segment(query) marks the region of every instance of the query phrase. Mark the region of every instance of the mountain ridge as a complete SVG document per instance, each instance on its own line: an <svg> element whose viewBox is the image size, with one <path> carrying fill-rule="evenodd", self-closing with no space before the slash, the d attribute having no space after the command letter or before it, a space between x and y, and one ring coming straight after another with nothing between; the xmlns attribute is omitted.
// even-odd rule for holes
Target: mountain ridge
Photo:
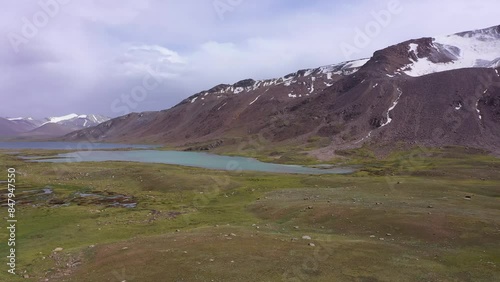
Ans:
<svg viewBox="0 0 500 282"><path fill-rule="evenodd" d="M89 139L101 141L162 143L176 146L257 135L271 143L291 143L299 145L311 137L327 138L331 144L324 146L332 150L357 147L367 144L405 142L409 144L478 146L498 151L500 126L498 119L500 111L498 103L500 77L497 63L500 56L500 49L494 49L500 42L500 36L496 36L500 26L478 30L458 33L447 37L463 37L490 52L474 54L473 61L465 46L444 45L436 41L443 37L413 39L376 51L371 58L297 71L279 78L258 81L251 79L242 80L234 84L221 84L188 97L170 109L157 112L133 113L108 121L96 127L73 132L65 136L64 140L76 140ZM456 136L438 133L451 128L455 128ZM493 64L476 64L483 59ZM447 113L452 117L448 118L441 113ZM408 124L402 124L400 120L406 120Z"/></svg>
<svg viewBox="0 0 500 282"><path fill-rule="evenodd" d="M40 136L55 137L61 136L73 131L94 126L111 119L101 115L92 114L84 115L80 115L72 113L74 114L37 119L30 117L19 117L11 118L13 117L2 118L3 122L0 125L0 135L7 136L18 136L29 137L31 133L38 137Z"/></svg>

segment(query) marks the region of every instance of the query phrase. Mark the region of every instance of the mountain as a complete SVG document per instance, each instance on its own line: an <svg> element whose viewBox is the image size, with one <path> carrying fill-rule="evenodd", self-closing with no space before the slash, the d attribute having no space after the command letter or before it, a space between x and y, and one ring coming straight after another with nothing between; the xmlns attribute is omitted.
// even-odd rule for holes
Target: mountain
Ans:
<svg viewBox="0 0 500 282"><path fill-rule="evenodd" d="M86 128L90 127L95 126L101 123L109 120L110 118L104 116L92 114L87 115L69 114L69 115L58 117L54 117L46 118L42 124L50 123L54 123L71 127L80 128Z"/></svg>
<svg viewBox="0 0 500 282"><path fill-rule="evenodd" d="M69 127L71 126L55 123L47 123L37 128L27 132L23 132L23 133L17 135L17 137L40 138L47 138L63 136L64 135L79 129L78 127Z"/></svg>
<svg viewBox="0 0 500 282"><path fill-rule="evenodd" d="M50 136L52 137L64 135L72 131L95 126L110 119L100 115L91 114L87 115L69 114L69 115L39 119L19 117L15 118L2 118L0 124L0 136L16 136L18 135L23 137L34 136Z"/></svg>
<svg viewBox="0 0 500 282"><path fill-rule="evenodd" d="M20 132L24 132L35 129L43 124L43 122L32 118L28 118L7 118Z"/></svg>
<svg viewBox="0 0 500 282"><path fill-rule="evenodd" d="M0 119L0 136L12 136L17 134L22 131L17 127L16 124L7 119L1 118Z"/></svg>
<svg viewBox="0 0 500 282"><path fill-rule="evenodd" d="M327 139L323 152L339 149L359 147L364 145L393 147L397 144L437 146L450 145L475 146L500 152L500 26L488 28L432 38L423 38L406 41L375 52L371 58L298 71L277 79L259 80L246 79L232 85L222 84L189 97L170 109L158 112L134 113L107 121L95 127L73 132L65 136L64 140L80 140L84 139L120 142L147 142L186 146L194 143L213 142L220 144L226 140L256 136L272 144L305 144L308 140Z"/></svg>
<svg viewBox="0 0 500 282"><path fill-rule="evenodd" d="M237 118L248 108L252 110L263 101L258 99L262 96L270 100L265 108L259 107L262 113L270 112L278 105L315 95L319 92L331 86L342 77L355 73L369 59L363 59L311 69L306 69L291 73L280 78L256 81L252 79L242 80L232 85L226 84L220 84L209 90L200 92L186 99L172 109L159 112L134 113L107 121L98 126L66 136L65 140L76 140L88 138L104 141L133 142L171 142L179 145L185 142L205 141L224 135L223 131L235 121L235 127L239 127L239 122L246 122Z"/></svg>

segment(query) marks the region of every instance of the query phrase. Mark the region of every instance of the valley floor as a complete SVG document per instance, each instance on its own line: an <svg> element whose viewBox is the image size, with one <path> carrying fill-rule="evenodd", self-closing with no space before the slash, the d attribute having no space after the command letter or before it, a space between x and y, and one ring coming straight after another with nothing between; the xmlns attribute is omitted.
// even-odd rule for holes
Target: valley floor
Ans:
<svg viewBox="0 0 500 282"><path fill-rule="evenodd" d="M295 175L248 172L226 172L166 165L118 162L59 164L23 162L15 156L0 152L0 162L6 178L8 167L17 169L17 276L9 274L5 262L0 273L0 281L358 281L496 281L500 274L500 159L458 148L448 148L443 150L409 151L393 154L383 159L350 157L350 164L360 165L361 169L352 175ZM0 253L6 262L8 236L5 226L7 209L2 209L4 216L0 236ZM2 195L2 206L7 200ZM36 154L43 152L22 152Z"/></svg>

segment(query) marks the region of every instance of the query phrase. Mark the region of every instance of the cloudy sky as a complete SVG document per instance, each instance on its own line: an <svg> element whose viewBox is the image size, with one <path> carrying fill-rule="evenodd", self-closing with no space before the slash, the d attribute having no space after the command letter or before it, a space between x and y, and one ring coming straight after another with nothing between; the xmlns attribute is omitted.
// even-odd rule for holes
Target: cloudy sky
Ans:
<svg viewBox="0 0 500 282"><path fill-rule="evenodd" d="M0 116L7 117L27 116L39 117L64 115L70 113L96 113L114 117L130 112L166 109L195 93L221 83L232 83L247 78L260 79L278 77L297 70L371 56L375 50L413 38L446 34L498 25L499 0L468 1L454 0L435 1L431 0L351 0L347 1L327 0L112 0L1 0L3 5L0 14L0 72Z"/></svg>

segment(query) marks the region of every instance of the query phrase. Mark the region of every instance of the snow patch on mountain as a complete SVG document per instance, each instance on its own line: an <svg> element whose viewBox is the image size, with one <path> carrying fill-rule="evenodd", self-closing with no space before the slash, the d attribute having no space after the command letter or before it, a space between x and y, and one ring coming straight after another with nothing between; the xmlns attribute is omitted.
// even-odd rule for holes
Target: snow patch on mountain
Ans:
<svg viewBox="0 0 500 282"><path fill-rule="evenodd" d="M348 75L352 74L356 72L364 65L370 60L366 58L365 59L361 59L347 62L343 62L339 64L335 64L331 65L323 66L319 68L320 72L327 75L327 80L331 80L334 74L339 75Z"/></svg>
<svg viewBox="0 0 500 282"><path fill-rule="evenodd" d="M69 120L74 119L79 117L79 115L73 113L68 115L57 117L49 117L47 122L43 123L45 124L48 123L60 123L60 122Z"/></svg>
<svg viewBox="0 0 500 282"><path fill-rule="evenodd" d="M365 64L370 60L365 58L358 60L344 62L337 64L328 65L317 68L299 70L299 71L278 78L259 80L248 79L240 81L232 85L224 84L219 85L209 90L203 91L185 100L192 104L204 99L206 96L208 100L211 94L216 94L217 99L223 97L219 94L239 94L244 92L257 91L261 89L265 92L274 87L279 86L289 87L291 86L307 88L305 96L313 95L314 93L325 89L321 83L313 84L317 81L322 81L324 85L328 87L333 84L324 82L324 80L334 80L334 75L345 76L355 73ZM287 95L291 98L303 97L300 95L296 94L294 95ZM310 84L303 80L310 78L311 82Z"/></svg>
<svg viewBox="0 0 500 282"><path fill-rule="evenodd" d="M391 111L394 110L394 109L397 105L398 104L402 94L402 91L398 88L397 90L399 94L397 98L393 103L391 107L388 109L387 114L387 121L379 127L383 127L391 123L392 122L392 118L390 116Z"/></svg>
<svg viewBox="0 0 500 282"><path fill-rule="evenodd" d="M479 99L476 103L475 108L476 106L476 111L480 120L482 120L482 115L480 110L479 109Z"/></svg>
<svg viewBox="0 0 500 282"><path fill-rule="evenodd" d="M226 101L224 104L220 106L217 110L218 111L222 108L228 103Z"/></svg>
<svg viewBox="0 0 500 282"><path fill-rule="evenodd" d="M432 48L431 55L439 54L448 58L449 62L435 63L428 57L418 59L417 44L411 43L408 46L409 53L414 52L418 60L411 59L412 63L404 67L401 71L409 76L416 77L432 73L464 68L470 68L474 67L481 68L496 68L500 66L500 36L496 27L488 29L439 37L434 38L431 47Z"/></svg>
<svg viewBox="0 0 500 282"><path fill-rule="evenodd" d="M354 143L357 144L362 142L367 139L371 137L373 131L370 131L366 136L359 140Z"/></svg>
<svg viewBox="0 0 500 282"><path fill-rule="evenodd" d="M248 104L250 105L254 104L259 98L261 95L260 95L257 97L251 102Z"/></svg>
<svg viewBox="0 0 500 282"><path fill-rule="evenodd" d="M109 120L109 118L107 117L92 114L86 115L81 115L73 113L67 115L55 117L51 117L44 119L41 125L44 125L50 123L60 124L72 126L77 127L88 127L97 125L101 123Z"/></svg>
<svg viewBox="0 0 500 282"><path fill-rule="evenodd" d="M418 44L412 43L410 43L409 46L410 47L410 51L414 53L417 57L418 55L418 50L417 52Z"/></svg>
<svg viewBox="0 0 500 282"><path fill-rule="evenodd" d="M306 77L312 74L315 70L316 69L310 69L308 70L304 73L304 77Z"/></svg>
<svg viewBox="0 0 500 282"><path fill-rule="evenodd" d="M244 91L244 88L242 87L236 87L238 88L234 89L234 93L233 91L234 94L238 94Z"/></svg>
<svg viewBox="0 0 500 282"><path fill-rule="evenodd" d="M366 64L370 59L368 58L364 59L363 59L352 61L344 66L343 68L345 69L350 68L359 68Z"/></svg>

